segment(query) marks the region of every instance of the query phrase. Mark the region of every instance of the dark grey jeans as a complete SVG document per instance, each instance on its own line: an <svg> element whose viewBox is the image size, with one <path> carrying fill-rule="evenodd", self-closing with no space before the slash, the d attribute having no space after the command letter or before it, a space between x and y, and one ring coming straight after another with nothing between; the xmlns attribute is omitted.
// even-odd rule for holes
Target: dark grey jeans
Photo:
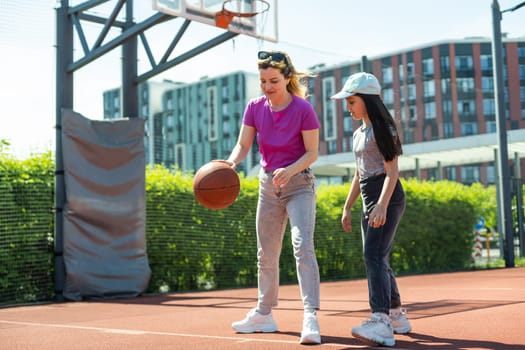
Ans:
<svg viewBox="0 0 525 350"><path fill-rule="evenodd" d="M405 195L401 183L398 181L387 208L387 215L385 224L378 228L373 228L368 225L368 216L377 203L384 181L386 175L382 174L361 180L360 185L364 208L361 223L364 257L368 281L369 301L372 312L380 312L388 314L391 308L396 308L401 306L401 300L395 276L390 266L390 253L397 229L399 223L404 213L405 207Z"/></svg>

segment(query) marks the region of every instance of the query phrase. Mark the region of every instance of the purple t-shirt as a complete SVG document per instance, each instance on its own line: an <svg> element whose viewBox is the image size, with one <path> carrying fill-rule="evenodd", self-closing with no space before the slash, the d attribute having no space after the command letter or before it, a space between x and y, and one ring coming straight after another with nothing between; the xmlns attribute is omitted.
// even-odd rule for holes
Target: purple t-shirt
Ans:
<svg viewBox="0 0 525 350"><path fill-rule="evenodd" d="M243 124L255 128L257 133L257 140L261 157L260 165L267 171L272 171L278 168L285 167L297 161L306 151L301 131L320 129L320 124L316 114L310 103L306 100L292 94L293 100L285 109L278 112L273 112L270 107L267 98L263 96L250 100L245 109L243 120Z"/></svg>

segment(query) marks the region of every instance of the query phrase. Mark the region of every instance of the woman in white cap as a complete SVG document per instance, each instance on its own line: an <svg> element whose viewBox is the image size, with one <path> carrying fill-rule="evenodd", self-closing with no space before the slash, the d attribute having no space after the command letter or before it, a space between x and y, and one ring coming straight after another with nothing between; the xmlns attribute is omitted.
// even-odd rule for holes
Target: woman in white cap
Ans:
<svg viewBox="0 0 525 350"><path fill-rule="evenodd" d="M361 194L363 205L363 211L361 221L361 229L363 240L363 250L368 282L369 299L372 315L360 326L352 328L352 335L360 339L387 346L395 346L394 333L407 333L411 331L411 326L401 305L401 301L395 277L389 263L390 252L397 228L405 210L405 195L399 179L398 166L398 158L402 153L402 146L394 120L382 101L380 95L381 87L376 77L370 73L360 72L350 76L341 91L334 95L332 99L345 99L347 107L353 119L363 122L353 133L353 149L356 161L356 169L344 207L341 220L343 229L347 232L352 231L350 210Z"/></svg>

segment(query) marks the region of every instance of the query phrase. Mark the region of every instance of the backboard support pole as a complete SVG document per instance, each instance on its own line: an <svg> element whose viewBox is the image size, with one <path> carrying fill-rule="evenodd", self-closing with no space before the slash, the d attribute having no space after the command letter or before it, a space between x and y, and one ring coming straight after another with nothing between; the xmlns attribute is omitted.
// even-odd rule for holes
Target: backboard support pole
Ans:
<svg viewBox="0 0 525 350"><path fill-rule="evenodd" d="M138 40L136 34L122 44L122 90L123 112L123 117L135 118L139 117L138 83L136 79L138 72L137 61L138 63L137 46ZM133 0L126 0L126 25L125 30L132 29L135 25L133 18Z"/></svg>

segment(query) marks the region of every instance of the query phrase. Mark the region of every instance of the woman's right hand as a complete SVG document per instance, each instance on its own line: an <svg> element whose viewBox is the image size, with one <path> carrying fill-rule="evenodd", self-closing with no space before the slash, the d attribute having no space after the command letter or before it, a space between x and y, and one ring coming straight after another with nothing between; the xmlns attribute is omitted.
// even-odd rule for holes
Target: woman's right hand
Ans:
<svg viewBox="0 0 525 350"><path fill-rule="evenodd" d="M352 231L351 216L351 211L346 209L343 209L343 212L341 220L342 227L345 232L350 232Z"/></svg>
<svg viewBox="0 0 525 350"><path fill-rule="evenodd" d="M233 161L226 160L220 159L211 160L214 162L220 162L225 163L229 165L234 169L235 169L236 165Z"/></svg>

